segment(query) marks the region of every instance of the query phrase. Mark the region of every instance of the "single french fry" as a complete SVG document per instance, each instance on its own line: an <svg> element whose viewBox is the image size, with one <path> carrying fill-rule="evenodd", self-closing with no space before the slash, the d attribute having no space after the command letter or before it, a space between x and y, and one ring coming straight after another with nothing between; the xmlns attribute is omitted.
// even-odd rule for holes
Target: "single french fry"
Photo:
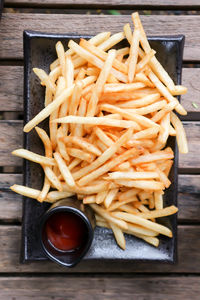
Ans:
<svg viewBox="0 0 200 300"><path fill-rule="evenodd" d="M138 128L138 124L133 121L119 120L101 117L89 117L71 116L66 116L68 117L59 118L51 122L76 124L93 125L101 125L115 127L130 128Z"/></svg>
<svg viewBox="0 0 200 300"><path fill-rule="evenodd" d="M55 84L53 82L49 77L44 70L37 68L33 68L34 73L36 74L44 85L49 88L50 91L54 94L56 90Z"/></svg>
<svg viewBox="0 0 200 300"><path fill-rule="evenodd" d="M74 88L74 85L69 88L67 88L52 102L42 110L31 120L24 126L24 132L28 132L30 131L41 122L45 119L56 109L64 102L67 97L71 96L72 93Z"/></svg>
<svg viewBox="0 0 200 300"><path fill-rule="evenodd" d="M82 90L82 83L81 81L77 81L75 84L73 95L72 95L70 104L69 109L69 115L77 115L78 106L80 101Z"/></svg>
<svg viewBox="0 0 200 300"><path fill-rule="evenodd" d="M74 78L74 68L72 60L70 55L66 57L66 62L65 66L66 70L65 71L66 87L69 88L72 86L73 86ZM60 118L64 117L68 113L69 107L72 107L69 104L70 99L69 97L65 99L65 100L62 104L59 111L59 116ZM62 128L65 135L67 135L68 131L68 124L61 124ZM74 90L72 95L72 99L74 95L76 90L76 86L75 84Z"/></svg>
<svg viewBox="0 0 200 300"><path fill-rule="evenodd" d="M179 151L179 152L184 154L187 153L188 153L188 146L185 131L181 121L179 119L172 111L170 114L170 119L176 131L177 143L178 143Z"/></svg>
<svg viewBox="0 0 200 300"><path fill-rule="evenodd" d="M55 149L56 149L57 143L57 138L56 140L57 132L57 123L52 123L52 119L53 120L57 118L58 118L59 108L59 107L56 109L50 114L49 123L50 139L52 144L52 148ZM63 76L59 76L58 80L57 81L57 86L55 96L54 98L58 97L62 92L65 88L65 83L66 85L65 78Z"/></svg>
<svg viewBox="0 0 200 300"><path fill-rule="evenodd" d="M125 180L119 179L121 180L116 180L116 183L120 185L123 185L129 187L133 187L146 190L162 190L164 187L163 183L151 180Z"/></svg>
<svg viewBox="0 0 200 300"><path fill-rule="evenodd" d="M125 56L125 55L129 54L130 48L129 47L125 47L123 48L117 49L117 56L121 55Z"/></svg>
<svg viewBox="0 0 200 300"><path fill-rule="evenodd" d="M128 72L128 78L129 82L133 82L135 74L137 61L138 57L139 44L140 32L139 30L135 29L133 33L131 44L129 57Z"/></svg>
<svg viewBox="0 0 200 300"><path fill-rule="evenodd" d="M156 192L155 190L154 195L155 209L158 210L164 209L163 208L163 197L161 192L157 191Z"/></svg>
<svg viewBox="0 0 200 300"><path fill-rule="evenodd" d="M120 249L121 247L124 251L126 247L126 244L124 236L122 229L121 229L117 226L111 222L109 222L109 224L112 230L115 237L117 243L120 247Z"/></svg>
<svg viewBox="0 0 200 300"><path fill-rule="evenodd" d="M53 96L52 91L48 88L50 87L46 87L45 94L45 106L46 106L52 102Z"/></svg>
<svg viewBox="0 0 200 300"><path fill-rule="evenodd" d="M93 129L96 135L100 140L101 141L107 146L109 147L113 145L114 143L112 139L108 137L104 131L100 128L98 127L96 127Z"/></svg>
<svg viewBox="0 0 200 300"><path fill-rule="evenodd" d="M119 190L119 188L117 188L113 189L109 190L109 191L106 196L104 200L104 204L107 209L111 204L112 202L115 198Z"/></svg>
<svg viewBox="0 0 200 300"><path fill-rule="evenodd" d="M122 32L118 32L120 33L117 33L113 35L107 39L102 43L98 46L98 48L104 51L107 51L108 50L117 44L124 39L124 33ZM90 42L91 44L91 41Z"/></svg>
<svg viewBox="0 0 200 300"><path fill-rule="evenodd" d="M74 179L73 178L67 166L61 156L60 153L56 152L54 153L54 157L58 166L59 169L65 181L70 187L74 187L75 185Z"/></svg>
<svg viewBox="0 0 200 300"><path fill-rule="evenodd" d="M36 189L31 188L24 186L15 184L11 186L10 189L15 192L24 196L27 197L31 198L36 199L39 197L41 191Z"/></svg>
<svg viewBox="0 0 200 300"><path fill-rule="evenodd" d="M187 112L183 107L178 101L175 97L173 97L166 87L164 85L152 71L150 71L150 73L148 75L150 79L154 84L158 90L169 102L174 102L174 101L178 104L175 106L175 110L180 114L183 115L187 115Z"/></svg>
<svg viewBox="0 0 200 300"><path fill-rule="evenodd" d="M130 83L125 84L121 83L105 84L103 92L106 93L127 92L131 92L145 87L145 84L144 84L140 82L135 82L137 83Z"/></svg>
<svg viewBox="0 0 200 300"><path fill-rule="evenodd" d="M83 204L87 204L96 203L96 196L95 195L91 195L89 196L85 196L83 199Z"/></svg>
<svg viewBox="0 0 200 300"><path fill-rule="evenodd" d="M105 63L96 82L96 84L92 92L92 94L88 105L87 112L87 116L91 117L95 116L96 112L97 105L99 100L99 98L103 90L104 85L111 70L116 54L116 50L110 50L108 53L108 55L105 61Z"/></svg>
<svg viewBox="0 0 200 300"><path fill-rule="evenodd" d="M66 198L67 198L74 195L74 193L66 192L56 191L52 191L48 193L47 198L47 202L53 203L61 199Z"/></svg>
<svg viewBox="0 0 200 300"><path fill-rule="evenodd" d="M118 102L117 105L118 106L121 108L138 108L146 106L155 102L160 98L160 94L158 93L154 94L148 95L144 97L139 99L140 100L135 100L123 102Z"/></svg>
<svg viewBox="0 0 200 300"><path fill-rule="evenodd" d="M140 213L137 215L141 218L147 219L156 218L167 216L174 214L178 211L178 208L173 205L170 206L162 209L147 212L145 213Z"/></svg>
<svg viewBox="0 0 200 300"><path fill-rule="evenodd" d="M49 158L35 153L25 149L18 149L13 151L12 150L12 154L19 157L32 161L38 163L42 165L47 165L51 166L55 165L55 162L53 158Z"/></svg>
<svg viewBox="0 0 200 300"><path fill-rule="evenodd" d="M133 134L132 138L133 140L134 142L134 140L141 139L146 139L156 137L159 131L159 128L157 127L150 127L152 128L148 128L144 130L142 130L134 134ZM131 142L132 140L131 139L129 142L129 145L131 145Z"/></svg>
<svg viewBox="0 0 200 300"><path fill-rule="evenodd" d="M82 117L86 115L87 108L87 104L85 99L83 98L81 98L79 107L77 113L77 115ZM84 126L81 124L76 124L75 129L74 127L71 134L74 136L78 137L82 137L84 134Z"/></svg>
<svg viewBox="0 0 200 300"><path fill-rule="evenodd" d="M139 179L146 179L159 178L159 176L157 172L113 172L108 174L111 180L124 179L132 180Z"/></svg>
<svg viewBox="0 0 200 300"><path fill-rule="evenodd" d="M155 231L151 230L148 229L140 225L129 223L127 223L128 227L128 231L131 233L143 235L151 237L158 235Z"/></svg>
<svg viewBox="0 0 200 300"><path fill-rule="evenodd" d="M80 163L82 160L78 158L74 158L70 163L68 166L68 168L70 171L75 167L80 164Z"/></svg>
<svg viewBox="0 0 200 300"><path fill-rule="evenodd" d="M134 166L135 165L143 163L152 162L165 159L170 159L174 158L174 155L172 151L168 151L169 148L167 148L167 152L165 148L165 150L163 150L152 153L144 155L142 155L139 157L131 160L131 162Z"/></svg>
<svg viewBox="0 0 200 300"><path fill-rule="evenodd" d="M161 128L160 132L158 136L158 141L163 144L166 144L169 134L170 124L170 113L167 113L163 118L160 123Z"/></svg>
<svg viewBox="0 0 200 300"><path fill-rule="evenodd" d="M172 95L182 95L187 93L187 88L181 85L176 85L175 88L175 90L171 90Z"/></svg>
<svg viewBox="0 0 200 300"><path fill-rule="evenodd" d="M65 60L65 53L63 45L59 40L56 44L56 50L60 66L61 66L62 76L66 77L65 76L66 69Z"/></svg>
<svg viewBox="0 0 200 300"><path fill-rule="evenodd" d="M43 202L47 197L48 192L49 192L50 187L50 183L47 177L45 175L44 184L43 182L43 187L37 199L39 202Z"/></svg>
<svg viewBox="0 0 200 300"><path fill-rule="evenodd" d="M150 113L155 112L161 109L166 106L167 102L164 100L160 100L162 101L158 101L152 104L148 105L147 106L134 109L127 109L127 111L137 114L144 115L146 115Z"/></svg>
<svg viewBox="0 0 200 300"><path fill-rule="evenodd" d="M36 131L43 143L45 148L45 155L50 158L52 158L52 147L51 142L46 132L44 132L46 131L38 127L35 127L35 129Z"/></svg>
<svg viewBox="0 0 200 300"><path fill-rule="evenodd" d="M124 28L123 26L125 36L131 46L132 40L132 35L133 37L132 32L132 31L129 23L128 23L124 25Z"/></svg>

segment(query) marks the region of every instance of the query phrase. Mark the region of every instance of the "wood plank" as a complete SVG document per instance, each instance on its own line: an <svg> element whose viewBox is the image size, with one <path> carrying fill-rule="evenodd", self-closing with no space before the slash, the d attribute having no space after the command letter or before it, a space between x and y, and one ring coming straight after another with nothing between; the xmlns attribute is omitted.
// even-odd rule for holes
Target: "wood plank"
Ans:
<svg viewBox="0 0 200 300"><path fill-rule="evenodd" d="M0 66L0 76L1 80L0 89L0 103L1 111L23 111L23 66ZM200 77L200 68L183 68L183 80L182 78L183 83L188 89L188 93L182 96L181 100L185 108L187 109L189 118L195 114L195 120L200 120L200 91L199 87ZM196 109L192 104L194 101L198 106Z"/></svg>
<svg viewBox="0 0 200 300"><path fill-rule="evenodd" d="M77 277L73 275L74 276L70 276L36 277L27 278L25 277L2 277L0 280L0 294L1 300L14 299L18 299L23 300L37 298L41 300L55 299L69 299L80 300L93 299L97 300L104 299L109 300L116 299L162 300L160 299L173 300L175 295L177 300L188 299L199 300L200 284L200 277L196 277L192 276L188 277L180 277L176 276L170 277L164 276L160 278L159 276L148 277L144 276L136 276L124 275L120 276L112 275L97 275L89 276L82 275Z"/></svg>
<svg viewBox="0 0 200 300"><path fill-rule="evenodd" d="M23 67L21 66L0 66L0 76L1 80L0 89L0 103L1 111L23 111Z"/></svg>
<svg viewBox="0 0 200 300"><path fill-rule="evenodd" d="M28 29L56 33L92 34L107 30L109 29L112 32L121 31L125 22L131 22L131 17L124 15L117 16L95 15L81 15L59 14L59 16L55 14L39 14L17 13L14 14L10 13L4 13L2 17L0 29L0 57L6 59L15 58L22 59L23 56L22 47L23 42L22 35L23 30ZM184 60L200 60L200 32L198 29L200 26L200 16L190 16L154 15L150 16L141 16L144 27L148 35L170 35L185 34L186 40L184 55Z"/></svg>
<svg viewBox="0 0 200 300"><path fill-rule="evenodd" d="M186 0L180 1L168 0L164 1L156 0L143 0L142 3L138 0L122 0L124 1L118 0L100 0L102 1L94 0L87 0L83 1L79 0L68 0L66 3L66 0L28 0L30 1L24 0L5 0L5 4L8 5L13 5L19 4L17 5L33 6L37 6L39 5L43 7L52 6L62 6L66 7L77 6L86 7L90 6L95 7L109 7L113 6L115 8L126 7L132 9L133 5L141 7L146 6L156 6L156 5L162 8L168 6L174 7L195 6L199 6L199 1L197 0L191 0L193 1ZM151 8L154 9L154 7Z"/></svg>
<svg viewBox="0 0 200 300"><path fill-rule="evenodd" d="M109 272L120 272L135 273L139 272L144 273L163 273L167 272L178 273L199 273L200 267L200 239L198 238L200 235L200 226L179 226L178 235L178 253L179 261L177 265L158 264L126 262L115 261L111 262L103 261L96 261L95 263L87 261L83 261L73 269L67 269L63 268L51 262L46 261L33 263L24 265L19 263L20 244L21 234L21 230L20 226L0 226L0 238L1 242L0 253L0 266L1 274L9 272L15 273L18 272L36 272L41 273L48 272L46 273L61 272L73 273L80 272L92 272L96 273Z"/></svg>
<svg viewBox="0 0 200 300"><path fill-rule="evenodd" d="M200 184L199 186L200 179L200 175L187 175L179 174L178 179L178 205L179 209L178 218L179 222L200 222ZM21 174L0 174L0 220L8 222L21 222L22 212L22 198L21 196L10 191L9 188L12 184L23 184L23 179Z"/></svg>
<svg viewBox="0 0 200 300"><path fill-rule="evenodd" d="M0 141L2 145L0 149L0 166L22 166L22 159L15 157L11 155L11 151L17 148L22 147L22 121L13 121L1 120L0 123L1 128L0 135ZM200 145L200 122L184 122L184 127L185 127L188 140L189 148L189 153L186 155L180 154L179 159L179 168L186 170L190 169L197 173L200 168L200 155L199 157L198 152Z"/></svg>

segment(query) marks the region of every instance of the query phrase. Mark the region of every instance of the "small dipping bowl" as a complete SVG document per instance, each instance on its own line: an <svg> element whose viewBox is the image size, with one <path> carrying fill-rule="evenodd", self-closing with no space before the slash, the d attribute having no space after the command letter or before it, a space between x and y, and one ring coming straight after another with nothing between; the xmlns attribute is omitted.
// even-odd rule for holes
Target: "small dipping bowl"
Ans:
<svg viewBox="0 0 200 300"><path fill-rule="evenodd" d="M41 219L40 228L40 240L42 247L48 258L57 263L63 266L69 267L73 267L82 259L89 249L92 243L93 239L93 230L95 226L95 220L94 215L90 207L83 205L78 199L74 198L67 198L58 201L51 206L44 214Z"/></svg>

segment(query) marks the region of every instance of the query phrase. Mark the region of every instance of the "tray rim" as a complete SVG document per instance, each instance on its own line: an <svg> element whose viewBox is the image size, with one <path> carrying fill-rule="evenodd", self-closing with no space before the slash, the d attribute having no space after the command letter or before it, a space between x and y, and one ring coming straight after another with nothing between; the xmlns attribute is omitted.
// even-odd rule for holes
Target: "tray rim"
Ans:
<svg viewBox="0 0 200 300"><path fill-rule="evenodd" d="M71 33L61 34L55 34L29 30L24 30L23 34L24 46L24 113L24 124L26 124L28 120L28 103L27 98L29 98L29 78L28 74L29 66L30 42L31 38L43 38L52 39L65 38L69 39L90 38L93 36L91 35L79 35ZM182 66L183 51L184 47L185 35L166 35L158 36L148 36L148 40L153 41L170 41L178 43L179 56L177 58L177 84L181 84ZM177 231L177 213L174 219L175 226L173 234L175 238L174 242L173 253L173 259L164 260L156 259L140 259L116 258L111 259L109 258L99 259L97 260L115 261L123 260L124 261L155 263L157 262L162 263L166 263L173 264L177 262L177 238L178 240ZM46 261L46 258L41 257L36 259L31 259L25 256L27 252L26 250L25 233L24 235L25 228L24 215L25 217L26 201L27 197L23 197L23 206L22 227L21 250L20 262L25 263L33 261ZM174 162L174 183L175 187L173 203L177 206L178 175L177 177L178 169L178 157L177 144L175 141L175 147L174 151L175 155ZM24 183L26 186L28 163L24 159L23 170L23 175ZM23 133L24 142L24 146L25 150L28 146L27 134ZM96 261L98 258L85 258L84 260L90 261L92 260ZM178 98L180 102L180 97L178 97Z"/></svg>

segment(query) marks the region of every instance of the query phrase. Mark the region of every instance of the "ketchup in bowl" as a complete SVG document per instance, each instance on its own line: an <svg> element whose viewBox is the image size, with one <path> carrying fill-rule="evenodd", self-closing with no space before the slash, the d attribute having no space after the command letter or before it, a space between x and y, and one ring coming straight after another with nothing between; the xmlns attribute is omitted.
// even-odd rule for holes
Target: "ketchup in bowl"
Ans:
<svg viewBox="0 0 200 300"><path fill-rule="evenodd" d="M60 212L58 211L50 216L46 222L44 229L49 243L56 249L60 251L73 251L79 248L85 241L87 230L86 226L83 220L76 214L72 212Z"/></svg>

